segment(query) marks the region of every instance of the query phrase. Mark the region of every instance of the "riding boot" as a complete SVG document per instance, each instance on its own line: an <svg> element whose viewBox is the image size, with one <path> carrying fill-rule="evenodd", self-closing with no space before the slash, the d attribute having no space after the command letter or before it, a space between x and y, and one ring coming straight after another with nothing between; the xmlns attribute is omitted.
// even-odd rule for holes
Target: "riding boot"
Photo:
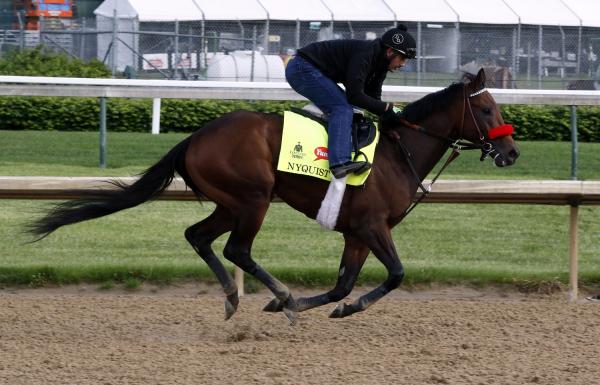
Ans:
<svg viewBox="0 0 600 385"><path fill-rule="evenodd" d="M342 178L347 175L352 173L357 174L361 174L368 170L372 167L372 163L365 161L361 161L355 162L349 161L343 164L331 166L330 170L335 178L338 179Z"/></svg>

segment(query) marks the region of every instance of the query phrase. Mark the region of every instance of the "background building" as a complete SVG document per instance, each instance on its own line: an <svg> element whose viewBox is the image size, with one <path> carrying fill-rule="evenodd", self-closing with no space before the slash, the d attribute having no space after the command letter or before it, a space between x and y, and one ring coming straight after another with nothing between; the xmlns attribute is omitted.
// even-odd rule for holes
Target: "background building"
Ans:
<svg viewBox="0 0 600 385"><path fill-rule="evenodd" d="M32 38L23 39L15 28L0 41L5 46L11 41L24 47L42 43L50 49L58 49L86 59L99 58L120 72L126 69L137 76L173 77L194 79L219 78L242 80L253 78L254 71L263 71L260 79L281 80L281 71L275 69L273 57L278 56L283 63L298 48L314 41L344 38L373 39L397 23L405 23L417 39L419 56L402 73L391 76L389 81L396 84L444 85L453 80L458 80L463 72L471 72L482 66L486 67L490 78L496 87L543 88L593 88L597 76L600 47L600 2L592 0L436 0L280 0L170 0L167 7L164 0L73 0L73 17L57 23L45 18ZM0 10L14 7L15 1L0 0Z"/></svg>

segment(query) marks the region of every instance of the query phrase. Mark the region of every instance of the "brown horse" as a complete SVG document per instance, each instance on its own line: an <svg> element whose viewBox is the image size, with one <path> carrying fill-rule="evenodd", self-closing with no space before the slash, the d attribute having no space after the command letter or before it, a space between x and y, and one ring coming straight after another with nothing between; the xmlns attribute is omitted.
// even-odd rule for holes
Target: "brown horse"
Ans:
<svg viewBox="0 0 600 385"><path fill-rule="evenodd" d="M171 182L176 171L197 195L205 197L216 203L214 213L185 230L185 237L217 277L225 292L225 318L231 318L238 306L237 287L231 275L211 249L212 242L225 232L231 232L223 252L224 257L266 285L276 297L265 307L265 311L283 311L292 322L297 318L297 312L341 300L349 294L370 251L387 269L388 277L381 285L350 304L341 304L331 313L331 317L344 317L363 310L400 285L405 273L392 240L391 229L401 221L414 198L421 183L450 146L459 139L467 140L486 155L493 154L495 164L501 167L513 164L520 153L508 131L499 136L490 134L495 127L506 127L494 100L484 88L484 72L480 72L469 84L457 83L408 105L404 111L404 118L413 125L383 126L371 173L364 186L346 189L335 230L343 234L345 242L337 282L333 289L320 295L294 300L289 289L255 262L251 255L252 243L259 230L272 199L276 195L289 205L311 218L315 218L329 183L314 178L276 171L283 121L282 116L244 111L232 112L210 122L173 148L157 163L144 172L133 185L115 184L118 188L88 194L81 199L62 203L32 225L31 231L38 236L46 236L61 226L107 215L142 203L158 196Z"/></svg>

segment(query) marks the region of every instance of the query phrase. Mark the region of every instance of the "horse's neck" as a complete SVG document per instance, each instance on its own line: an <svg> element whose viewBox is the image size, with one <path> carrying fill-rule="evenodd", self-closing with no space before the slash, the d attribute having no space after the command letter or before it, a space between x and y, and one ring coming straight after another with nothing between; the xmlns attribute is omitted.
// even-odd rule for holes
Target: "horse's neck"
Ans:
<svg viewBox="0 0 600 385"><path fill-rule="evenodd" d="M411 161L419 179L421 182L430 173L446 152L448 147L446 142L438 138L416 131L409 132L402 136L402 141L405 146L411 155ZM447 132L439 132L439 134L446 137Z"/></svg>

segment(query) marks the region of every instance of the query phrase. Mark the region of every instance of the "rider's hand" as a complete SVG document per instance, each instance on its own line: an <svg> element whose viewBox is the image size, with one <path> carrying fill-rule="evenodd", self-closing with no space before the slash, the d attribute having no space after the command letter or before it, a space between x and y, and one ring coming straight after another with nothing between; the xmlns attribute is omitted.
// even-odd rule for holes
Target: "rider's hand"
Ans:
<svg viewBox="0 0 600 385"><path fill-rule="evenodd" d="M383 125L399 124L401 123L402 113L400 108L393 106L393 104L392 103L388 103L388 107L384 113L380 116L380 119Z"/></svg>

